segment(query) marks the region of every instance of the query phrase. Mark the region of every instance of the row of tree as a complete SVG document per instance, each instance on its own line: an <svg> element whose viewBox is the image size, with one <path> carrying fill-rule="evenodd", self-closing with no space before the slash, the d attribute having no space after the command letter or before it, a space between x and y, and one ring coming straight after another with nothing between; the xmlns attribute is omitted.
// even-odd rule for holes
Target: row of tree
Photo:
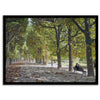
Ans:
<svg viewBox="0 0 100 100"><path fill-rule="evenodd" d="M95 50L96 24L96 18L47 18L49 17L45 18L46 17L42 18L7 18L6 23L6 43L7 53L6 51L7 58L17 58L24 57L25 59L29 58L31 59L35 59L37 63L41 63L46 64L49 58L50 60L51 58L51 63L53 63L52 61L57 58L58 66L58 68L61 68L61 57L64 59L69 59L69 71L72 71L73 63L73 58L74 58L78 57L87 59L87 64L88 76L94 76L93 60L95 59Z"/></svg>
<svg viewBox="0 0 100 100"><path fill-rule="evenodd" d="M11 62L15 60L15 61L19 61L19 60L21 57L23 50L22 46L23 46L25 40L24 36L25 38L26 27L27 29L28 19L26 18L11 18L7 17L6 19L5 17L5 25L6 39L6 48L5 46L6 50L6 66L10 64L11 64Z"/></svg>

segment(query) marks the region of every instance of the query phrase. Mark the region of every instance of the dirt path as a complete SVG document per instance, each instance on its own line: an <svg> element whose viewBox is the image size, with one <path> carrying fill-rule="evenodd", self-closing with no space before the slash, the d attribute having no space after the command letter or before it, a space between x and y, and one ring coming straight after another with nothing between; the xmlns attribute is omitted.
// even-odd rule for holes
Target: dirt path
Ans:
<svg viewBox="0 0 100 100"><path fill-rule="evenodd" d="M18 63L11 65L6 68L6 82L95 82L95 78L93 77L87 77L79 73L76 73L67 71L67 69L65 68L59 69L51 67L43 67L43 64L42 67L38 67L37 65L24 65L24 62L18 62Z"/></svg>

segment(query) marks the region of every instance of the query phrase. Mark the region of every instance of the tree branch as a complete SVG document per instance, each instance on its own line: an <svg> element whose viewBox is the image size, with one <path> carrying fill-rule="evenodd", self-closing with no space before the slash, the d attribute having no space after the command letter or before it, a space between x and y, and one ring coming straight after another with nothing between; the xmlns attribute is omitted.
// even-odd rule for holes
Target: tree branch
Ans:
<svg viewBox="0 0 100 100"><path fill-rule="evenodd" d="M71 36L72 38L78 35L78 34L82 34L78 32L80 31L77 31L75 35Z"/></svg>
<svg viewBox="0 0 100 100"><path fill-rule="evenodd" d="M54 27L42 25L40 22L39 25L43 26L41 27L52 28L56 28Z"/></svg>
<svg viewBox="0 0 100 100"><path fill-rule="evenodd" d="M90 27L91 27L96 23L96 19L91 25L90 23Z"/></svg>
<svg viewBox="0 0 100 100"><path fill-rule="evenodd" d="M64 24L60 24L61 25L58 25L60 33L62 31L63 25Z"/></svg>
<svg viewBox="0 0 100 100"><path fill-rule="evenodd" d="M64 38L63 40L59 41L61 42L66 41Z"/></svg>
<svg viewBox="0 0 100 100"><path fill-rule="evenodd" d="M12 37L7 41L6 46L7 47L8 47L10 43L11 43L18 33L16 32L20 26L17 26L16 31L15 29L16 34L15 32Z"/></svg>
<svg viewBox="0 0 100 100"><path fill-rule="evenodd" d="M6 46L7 48L11 42L16 36L15 35L13 36L12 37L7 43Z"/></svg>
<svg viewBox="0 0 100 100"><path fill-rule="evenodd" d="M58 39L58 36L56 26L54 26L54 27L56 34L56 39Z"/></svg>
<svg viewBox="0 0 100 100"><path fill-rule="evenodd" d="M64 35L64 39L60 41L61 42L66 41L65 38L66 40L66 35Z"/></svg>
<svg viewBox="0 0 100 100"><path fill-rule="evenodd" d="M83 30L77 22L73 19L72 20L80 30L81 30L84 34L85 30Z"/></svg>
<svg viewBox="0 0 100 100"><path fill-rule="evenodd" d="M47 21L54 23L55 21L55 19L47 18L44 20Z"/></svg>
<svg viewBox="0 0 100 100"><path fill-rule="evenodd" d="M64 48L68 48L67 47L69 44L65 45L64 47L60 48L60 50Z"/></svg>

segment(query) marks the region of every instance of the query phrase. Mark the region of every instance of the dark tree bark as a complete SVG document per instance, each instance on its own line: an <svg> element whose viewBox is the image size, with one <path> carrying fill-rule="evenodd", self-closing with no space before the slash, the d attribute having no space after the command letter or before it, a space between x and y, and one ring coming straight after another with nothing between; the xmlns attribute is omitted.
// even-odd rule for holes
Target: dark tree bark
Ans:
<svg viewBox="0 0 100 100"><path fill-rule="evenodd" d="M61 68L61 55L60 50L58 53L57 51L57 55L58 65L58 69Z"/></svg>
<svg viewBox="0 0 100 100"><path fill-rule="evenodd" d="M58 65L58 69L61 68L61 55L60 42L60 37L61 31L59 25L58 28L58 33L56 28L55 26L56 35L57 47L57 57Z"/></svg>
<svg viewBox="0 0 100 100"><path fill-rule="evenodd" d="M93 65L92 54L92 50L90 46L86 45L86 49L87 61L87 66L88 72L88 76L94 76L94 70Z"/></svg>
<svg viewBox="0 0 100 100"><path fill-rule="evenodd" d="M43 64L47 65L45 64L47 64L47 61L46 57L43 56Z"/></svg>
<svg viewBox="0 0 100 100"><path fill-rule="evenodd" d="M73 64L72 51L72 47L71 34L71 29L68 29L68 38L69 50L69 71L72 71Z"/></svg>
<svg viewBox="0 0 100 100"><path fill-rule="evenodd" d="M88 76L94 76L94 70L93 66L92 53L92 48L90 47L92 43L92 41L90 35L90 30L89 19L87 18L85 18L85 34L86 46L86 50L87 62Z"/></svg>

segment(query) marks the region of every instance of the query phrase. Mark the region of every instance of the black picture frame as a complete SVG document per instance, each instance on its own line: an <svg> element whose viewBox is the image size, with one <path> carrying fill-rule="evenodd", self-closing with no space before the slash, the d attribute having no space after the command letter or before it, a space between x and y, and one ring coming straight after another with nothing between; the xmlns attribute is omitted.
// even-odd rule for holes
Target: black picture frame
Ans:
<svg viewBox="0 0 100 100"><path fill-rule="evenodd" d="M98 85L98 15L3 15L3 85ZM6 23L5 19L8 18L46 18L44 17L49 18L55 18L53 17L60 18L66 18L64 17L72 18L70 17L75 18L86 18L84 17L88 18L86 17L91 18L96 18L96 81L94 82L38 82L40 83L34 82L6 82L6 54L5 56L6 52L5 54L6 50L5 45L6 44L5 39L6 41L6 36L5 32L6 34L5 27Z"/></svg>

